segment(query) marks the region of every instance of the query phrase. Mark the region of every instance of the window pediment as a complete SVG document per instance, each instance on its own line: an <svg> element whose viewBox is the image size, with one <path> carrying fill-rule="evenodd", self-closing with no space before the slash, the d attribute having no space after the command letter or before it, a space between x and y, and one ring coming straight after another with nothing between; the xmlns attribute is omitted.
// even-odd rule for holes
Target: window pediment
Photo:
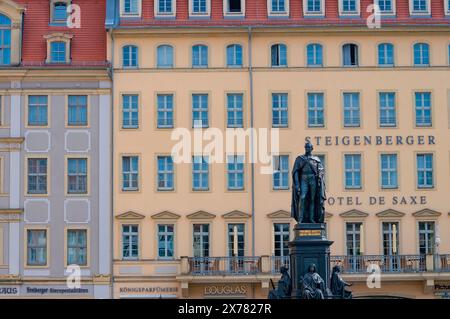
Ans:
<svg viewBox="0 0 450 319"><path fill-rule="evenodd" d="M226 219L248 219L252 216L251 215L243 212L241 211L235 210L228 213L222 215L223 218Z"/></svg>
<svg viewBox="0 0 450 319"><path fill-rule="evenodd" d="M364 218L368 216L370 214L354 209L351 210L346 212L341 213L340 216L346 218Z"/></svg>
<svg viewBox="0 0 450 319"><path fill-rule="evenodd" d="M382 218L387 217L400 218L404 216L406 214L392 209L388 209L383 211L382 211L376 214L376 216Z"/></svg>
<svg viewBox="0 0 450 319"><path fill-rule="evenodd" d="M180 218L181 216L177 214L168 211L165 211L158 213L151 216L152 219L171 219L175 220Z"/></svg>
<svg viewBox="0 0 450 319"><path fill-rule="evenodd" d="M418 211L412 214L415 217L437 217L441 216L441 213L433 210L429 209L426 208Z"/></svg>
<svg viewBox="0 0 450 319"><path fill-rule="evenodd" d="M205 211L198 211L191 214L187 215L187 218L190 219L213 219L217 216L216 215L209 213Z"/></svg>
<svg viewBox="0 0 450 319"><path fill-rule="evenodd" d="M267 217L273 219L290 218L291 218L291 213L284 210L280 210L267 214Z"/></svg>
<svg viewBox="0 0 450 319"><path fill-rule="evenodd" d="M138 220L143 219L146 217L143 215L132 211L128 211L128 212L123 213L116 216L115 218L121 220Z"/></svg>

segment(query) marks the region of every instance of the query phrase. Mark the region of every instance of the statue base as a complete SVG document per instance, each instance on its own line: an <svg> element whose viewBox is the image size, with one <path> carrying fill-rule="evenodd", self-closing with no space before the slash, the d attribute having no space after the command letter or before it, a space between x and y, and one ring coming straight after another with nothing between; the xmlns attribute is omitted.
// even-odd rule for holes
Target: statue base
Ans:
<svg viewBox="0 0 450 319"><path fill-rule="evenodd" d="M312 223L310 224L302 223L296 225L294 229L295 239L289 243L290 255L290 269L292 281L292 298L301 298L301 291L300 280L308 271L308 266L311 264L316 264L317 272L326 283L327 290L329 290L330 284L330 278L331 274L330 269L330 246L334 243L326 238L326 233L325 224L321 223Z"/></svg>

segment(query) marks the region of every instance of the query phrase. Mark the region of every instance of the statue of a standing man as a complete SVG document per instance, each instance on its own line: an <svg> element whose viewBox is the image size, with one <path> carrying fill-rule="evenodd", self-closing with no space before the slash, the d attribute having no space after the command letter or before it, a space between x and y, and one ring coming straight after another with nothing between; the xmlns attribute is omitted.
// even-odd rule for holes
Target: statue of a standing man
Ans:
<svg viewBox="0 0 450 319"><path fill-rule="evenodd" d="M326 198L324 180L324 168L319 158L312 155L313 146L308 140L305 146L305 154L297 157L295 161L292 173L293 179L292 201L291 208L291 216L299 223L324 223L324 201Z"/></svg>

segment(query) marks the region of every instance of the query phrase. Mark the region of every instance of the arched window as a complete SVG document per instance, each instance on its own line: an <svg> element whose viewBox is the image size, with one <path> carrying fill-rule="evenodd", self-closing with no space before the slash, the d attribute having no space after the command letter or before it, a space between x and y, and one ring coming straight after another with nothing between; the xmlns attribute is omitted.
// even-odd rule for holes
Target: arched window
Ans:
<svg viewBox="0 0 450 319"><path fill-rule="evenodd" d="M227 66L230 67L242 67L243 63L242 62L242 46L238 44L227 45Z"/></svg>
<svg viewBox="0 0 450 319"><path fill-rule="evenodd" d="M346 66L357 66L359 65L358 56L358 46L355 44L350 44L352 43L343 45L342 49L343 59L343 65Z"/></svg>
<svg viewBox="0 0 450 319"><path fill-rule="evenodd" d="M123 67L137 67L138 53L138 49L136 46L132 45L128 45L123 47Z"/></svg>
<svg viewBox="0 0 450 319"><path fill-rule="evenodd" d="M430 64L429 53L429 45L425 43L417 43L413 45L414 57L414 65L417 66L427 66Z"/></svg>
<svg viewBox="0 0 450 319"><path fill-rule="evenodd" d="M272 67L283 67L287 66L287 46L283 44L275 44L271 46L271 63Z"/></svg>
<svg viewBox="0 0 450 319"><path fill-rule="evenodd" d="M378 64L381 66L393 66L394 64L394 47L392 44L388 43L383 43L378 45Z"/></svg>
<svg viewBox="0 0 450 319"><path fill-rule="evenodd" d="M208 47L204 45L194 45L192 48L192 65L193 67L204 68L208 67Z"/></svg>
<svg viewBox="0 0 450 319"><path fill-rule="evenodd" d="M323 66L323 52L322 45L320 44L315 43L307 45L307 66L313 67L322 66Z"/></svg>
<svg viewBox="0 0 450 319"><path fill-rule="evenodd" d="M7 17L4 15L0 14L0 65L7 65L11 64L11 20Z"/></svg>
<svg viewBox="0 0 450 319"><path fill-rule="evenodd" d="M162 68L172 68L174 64L173 61L173 47L169 45L161 45L157 47L157 67Z"/></svg>

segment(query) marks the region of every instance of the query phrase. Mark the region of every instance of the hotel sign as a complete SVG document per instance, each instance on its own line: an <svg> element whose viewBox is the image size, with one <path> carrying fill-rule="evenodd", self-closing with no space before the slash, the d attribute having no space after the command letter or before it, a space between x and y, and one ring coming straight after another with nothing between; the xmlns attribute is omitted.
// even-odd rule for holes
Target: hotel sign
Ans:
<svg viewBox="0 0 450 319"><path fill-rule="evenodd" d="M308 140L316 146L356 146L386 146L393 145L397 146L404 145L410 146L417 145L436 145L436 138L432 135L409 135L405 136L401 135L388 135L384 136L376 135L375 136L369 135L356 135L354 136L307 136L304 140Z"/></svg>
<svg viewBox="0 0 450 319"><path fill-rule="evenodd" d="M406 196L394 195L396 196L369 196L365 197L357 196L328 196L327 201L328 206L359 206L364 205L375 206L373 205L381 206L385 205L394 206L402 206L427 205L427 196L408 195Z"/></svg>

